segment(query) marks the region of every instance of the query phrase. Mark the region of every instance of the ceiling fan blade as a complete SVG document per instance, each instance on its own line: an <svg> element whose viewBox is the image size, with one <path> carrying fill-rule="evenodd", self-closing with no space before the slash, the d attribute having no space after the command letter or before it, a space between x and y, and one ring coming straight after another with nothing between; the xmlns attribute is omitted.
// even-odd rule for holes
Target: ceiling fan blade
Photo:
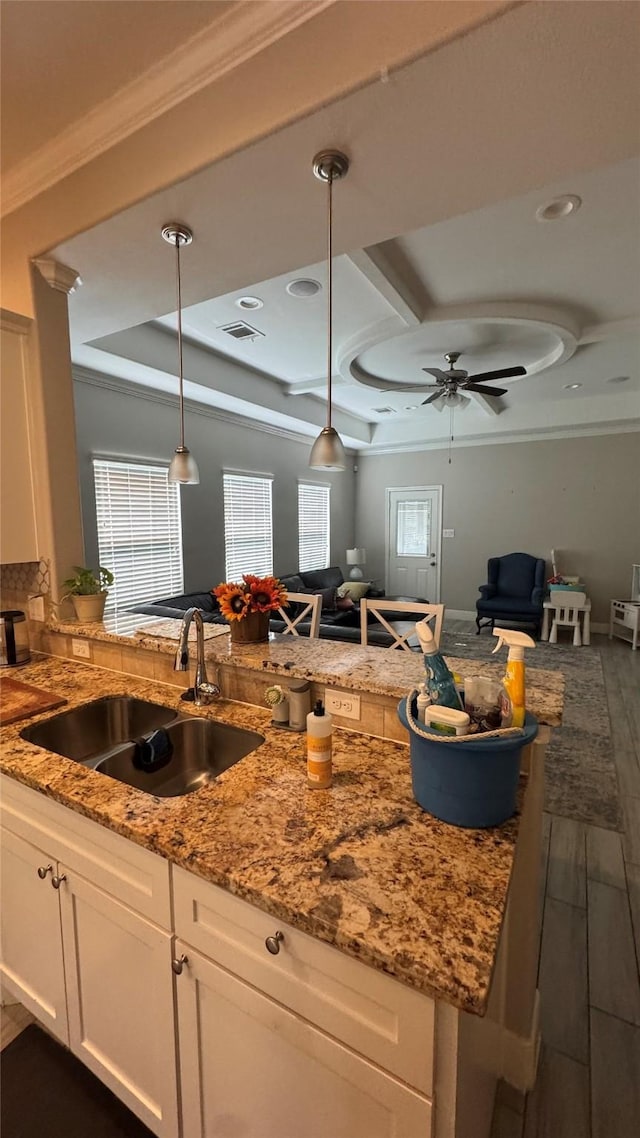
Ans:
<svg viewBox="0 0 640 1138"><path fill-rule="evenodd" d="M422 403L422 405L426 405L430 404L434 402L441 397L443 393L441 388L437 391Z"/></svg>
<svg viewBox="0 0 640 1138"><path fill-rule="evenodd" d="M449 373L442 370L438 368L423 368L422 370L432 376L441 383L447 382L446 381L449 376Z"/></svg>
<svg viewBox="0 0 640 1138"><path fill-rule="evenodd" d="M508 368L490 371L469 376L468 379L469 382L483 381L526 375L527 373L525 368L521 366L517 366Z"/></svg>
<svg viewBox="0 0 640 1138"><path fill-rule="evenodd" d="M500 396L507 393L507 389L494 388L477 384L473 382L468 382L460 387L461 389L467 391L472 391L491 396Z"/></svg>

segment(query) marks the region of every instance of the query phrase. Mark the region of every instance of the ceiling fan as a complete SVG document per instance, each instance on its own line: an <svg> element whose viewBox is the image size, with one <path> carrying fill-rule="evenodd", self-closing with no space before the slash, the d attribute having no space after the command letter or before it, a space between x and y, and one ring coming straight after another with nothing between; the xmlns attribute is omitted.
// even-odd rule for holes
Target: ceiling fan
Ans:
<svg viewBox="0 0 640 1138"><path fill-rule="evenodd" d="M447 352L444 357L449 366L447 371L437 368L422 368L437 381L420 390L433 390L432 394L421 405L434 404L437 410L441 410L445 407L464 406L470 401L459 393L462 391L469 391L496 397L505 394L507 389L489 387L478 381L485 381L525 375L527 370L521 366L494 370L470 376L464 369L456 369L455 365L461 354L460 352Z"/></svg>

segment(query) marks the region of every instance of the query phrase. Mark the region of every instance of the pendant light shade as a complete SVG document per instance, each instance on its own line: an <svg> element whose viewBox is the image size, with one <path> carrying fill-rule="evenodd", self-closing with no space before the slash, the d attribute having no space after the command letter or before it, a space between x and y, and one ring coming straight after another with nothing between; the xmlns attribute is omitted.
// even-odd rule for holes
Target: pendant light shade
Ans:
<svg viewBox="0 0 640 1138"><path fill-rule="evenodd" d="M349 166L348 158L340 151L324 151L316 155L313 161L313 172L316 177L327 184L327 229L328 243L327 286L328 295L327 378L327 423L314 443L309 458L309 466L314 469L340 471L346 469L346 457L343 444L338 433L332 425L332 384L333 348L332 339L333 277L332 242L332 189L333 181L341 178L347 173Z"/></svg>
<svg viewBox="0 0 640 1138"><path fill-rule="evenodd" d="M182 326L181 280L180 251L182 246L191 244L193 237L192 231L187 227L178 223L170 223L162 228L162 238L168 243L174 246L176 251L176 285L178 341L179 386L180 441L169 467L168 481L184 484L198 484L200 480L197 464L185 444L184 423L184 396Z"/></svg>

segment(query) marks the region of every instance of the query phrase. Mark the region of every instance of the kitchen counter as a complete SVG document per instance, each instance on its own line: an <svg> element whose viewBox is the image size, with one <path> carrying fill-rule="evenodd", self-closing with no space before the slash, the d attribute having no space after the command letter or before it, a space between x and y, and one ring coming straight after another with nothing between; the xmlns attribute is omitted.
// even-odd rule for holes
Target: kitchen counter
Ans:
<svg viewBox="0 0 640 1138"><path fill-rule="evenodd" d="M518 816L499 828L484 831L456 829L421 811L412 796L407 746L338 729L334 735L334 784L329 791L310 791L306 786L304 735L273 729L266 710L221 700L198 712L231 724L255 728L265 736L265 743L205 788L177 799L158 799L21 740L19 723L2 729L1 771L303 930L418 989L468 1011L484 1013L518 834ZM133 694L185 710L174 688L55 658L42 657L21 669L21 679L67 699L69 708L106 694Z"/></svg>
<svg viewBox="0 0 640 1138"><path fill-rule="evenodd" d="M424 675L422 654L371 647L363 647L345 642L271 634L268 642L244 645L232 643L227 632L205 641L205 655L208 662L287 678L311 679L320 684L341 685L350 689L399 699L422 680ZM100 623L57 622L51 625L51 631L92 640L131 646L170 656L174 654L181 624L179 620L163 620L128 613L115 615ZM565 678L560 672L532 667L527 663L527 706L542 725L557 726L561 725ZM504 673L505 659L481 661L446 656L449 667L465 677L481 675L500 680ZM172 632L172 637L153 635L150 630L159 626ZM207 627L219 629L219 625L205 625L205 636Z"/></svg>

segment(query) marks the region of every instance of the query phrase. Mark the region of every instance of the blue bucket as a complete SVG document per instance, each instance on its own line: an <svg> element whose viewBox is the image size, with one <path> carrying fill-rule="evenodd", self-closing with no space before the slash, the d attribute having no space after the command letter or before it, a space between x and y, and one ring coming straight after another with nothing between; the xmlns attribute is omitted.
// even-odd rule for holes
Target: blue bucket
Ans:
<svg viewBox="0 0 640 1138"><path fill-rule="evenodd" d="M398 717L410 734L410 752L413 794L421 808L443 821L464 828L483 828L500 825L515 813L521 752L537 736L538 726L536 718L527 712L522 735L486 738L471 736L468 742L439 742L426 739L415 733L407 719L405 698L398 704ZM411 711L416 718L415 699Z"/></svg>

